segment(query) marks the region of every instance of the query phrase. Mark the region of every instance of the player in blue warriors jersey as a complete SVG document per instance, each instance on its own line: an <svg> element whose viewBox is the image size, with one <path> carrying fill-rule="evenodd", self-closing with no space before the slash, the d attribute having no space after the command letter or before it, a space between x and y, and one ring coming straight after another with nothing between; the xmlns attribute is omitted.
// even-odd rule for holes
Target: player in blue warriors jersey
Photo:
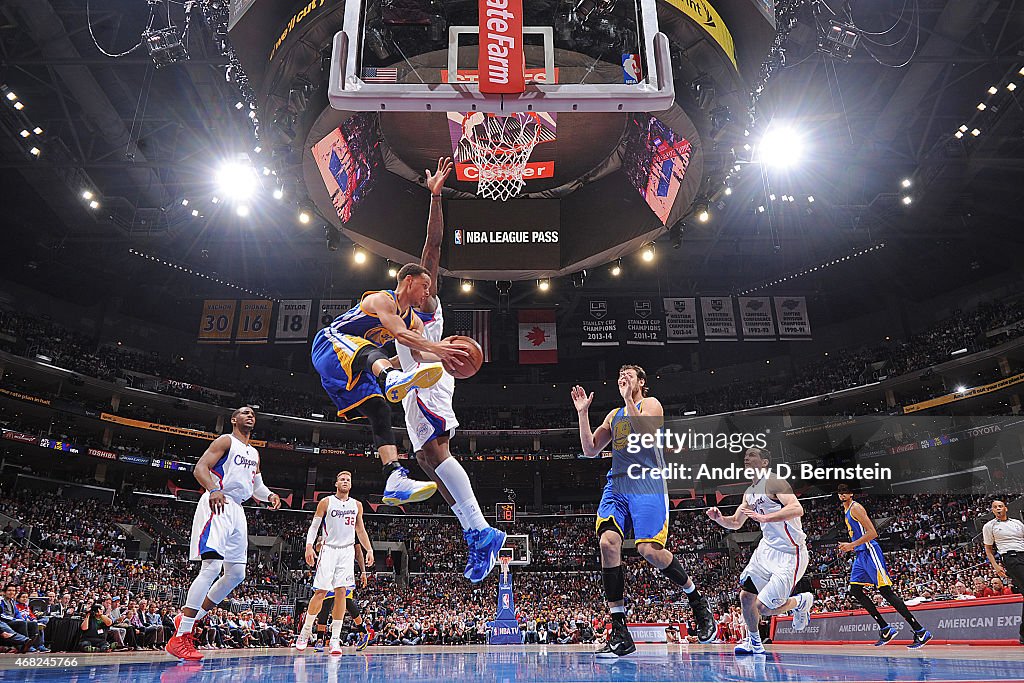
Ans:
<svg viewBox="0 0 1024 683"><path fill-rule="evenodd" d="M685 592L697 623L699 641L706 643L714 639L715 623L707 602L673 554L665 548L668 534L669 516L667 487L664 478L636 476L646 468L665 468L664 456L660 447L647 448L634 442L642 434L652 434L662 428L664 417L663 408L657 398L647 396L647 375L639 365L623 365L619 372L618 386L624 405L610 412L596 431L591 430L588 411L593 399L593 392L588 396L581 386L572 389L572 399L578 414L581 442L585 457L598 457L605 448L612 446L612 463L597 514L596 531L599 538L605 595L611 612L612 630L608 641L595 654L600 658L613 658L628 655L636 649L627 627L624 603L625 579L621 559L622 540L633 537L638 553Z"/></svg>
<svg viewBox="0 0 1024 683"><path fill-rule="evenodd" d="M397 275L397 289L366 292L358 303L316 334L312 348L312 362L320 375L323 386L337 407L339 417L346 417L354 410L369 420L375 446L381 459L386 480L383 504L397 505L425 500L438 488L434 482L422 482L409 479L407 470L399 464L389 402L400 403L411 390L434 385L443 375L442 363L422 363L410 371L395 370L381 347L395 339L417 352L429 352L443 362L458 366L468 355L465 351L444 343L430 341L423 336L423 324L413 311L413 306L422 306L430 294L431 278L427 270L418 264L412 263L404 265Z"/></svg>
<svg viewBox="0 0 1024 683"><path fill-rule="evenodd" d="M836 491L843 506L845 523L851 541L839 544L840 553L855 552L850 581L849 592L868 612L878 624L881 633L875 646L882 646L894 639L899 631L886 622L871 599L864 593L864 586L874 586L887 602L901 614L914 631L914 641L908 646L911 650L919 648L932 639L932 634L921 625L893 589L881 548L876 539L878 535L874 525L862 504L853 500L853 493L847 485L841 483Z"/></svg>

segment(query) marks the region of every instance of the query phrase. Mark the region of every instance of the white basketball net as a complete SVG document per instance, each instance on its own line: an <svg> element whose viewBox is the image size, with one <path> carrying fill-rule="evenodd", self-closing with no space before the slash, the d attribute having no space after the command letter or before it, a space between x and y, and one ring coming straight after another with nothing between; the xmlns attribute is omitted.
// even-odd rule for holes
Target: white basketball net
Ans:
<svg viewBox="0 0 1024 683"><path fill-rule="evenodd" d="M501 567L501 574L503 578L508 576L511 561L511 557L500 557L499 560Z"/></svg>
<svg viewBox="0 0 1024 683"><path fill-rule="evenodd" d="M509 116L499 116L477 113L468 115L464 118L462 140L469 149L469 159L478 169L478 196L490 199L504 201L518 196L525 185L523 177L526 166L541 133L541 124L535 113L516 113Z"/></svg>

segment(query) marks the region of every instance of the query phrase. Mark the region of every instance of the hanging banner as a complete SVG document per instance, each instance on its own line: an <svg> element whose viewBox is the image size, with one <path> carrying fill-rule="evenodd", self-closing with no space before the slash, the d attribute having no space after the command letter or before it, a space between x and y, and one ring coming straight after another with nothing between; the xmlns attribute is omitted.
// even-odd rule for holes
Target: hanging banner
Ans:
<svg viewBox="0 0 1024 683"><path fill-rule="evenodd" d="M243 300L241 303L235 341L239 344L264 344L268 342L273 302L269 300Z"/></svg>
<svg viewBox="0 0 1024 683"><path fill-rule="evenodd" d="M776 336L775 326L772 314L771 297L738 297L742 333L745 341L776 341Z"/></svg>
<svg viewBox="0 0 1024 683"><path fill-rule="evenodd" d="M351 308L353 304L352 299L328 299L319 301L319 323L318 330L326 327L332 323L334 319L342 314Z"/></svg>
<svg viewBox="0 0 1024 683"><path fill-rule="evenodd" d="M696 298L691 297L687 298L663 298L666 323L666 339L669 344L678 343L698 343L698 329L696 307Z"/></svg>
<svg viewBox="0 0 1024 683"><path fill-rule="evenodd" d="M558 362L556 318L554 309L522 310L518 311L519 337L519 364L550 364Z"/></svg>
<svg viewBox="0 0 1024 683"><path fill-rule="evenodd" d="M616 320L609 310L609 299L591 299L582 321L581 346L619 346Z"/></svg>
<svg viewBox="0 0 1024 683"><path fill-rule="evenodd" d="M701 308L705 339L709 341L737 341L737 330L733 307L732 297L701 297Z"/></svg>
<svg viewBox="0 0 1024 683"><path fill-rule="evenodd" d="M237 302L233 300L205 300L203 308L198 336L198 343L214 343L225 344L230 343L233 323Z"/></svg>
<svg viewBox="0 0 1024 683"><path fill-rule="evenodd" d="M779 338L783 340L811 340L811 331L805 297L774 297L776 316L778 322Z"/></svg>
<svg viewBox="0 0 1024 683"><path fill-rule="evenodd" d="M655 298L635 298L624 302L629 306L625 310L626 314L623 323L621 333L625 344L630 345L663 346L665 342L665 328L663 316L661 309Z"/></svg>
<svg viewBox="0 0 1024 683"><path fill-rule="evenodd" d="M284 300L279 303L275 336L275 343L302 343L308 340L309 322L312 305L312 300Z"/></svg>
<svg viewBox="0 0 1024 683"><path fill-rule="evenodd" d="M479 38L479 93L506 94L522 93L525 88L525 62L523 42L523 0L479 0L480 29Z"/></svg>

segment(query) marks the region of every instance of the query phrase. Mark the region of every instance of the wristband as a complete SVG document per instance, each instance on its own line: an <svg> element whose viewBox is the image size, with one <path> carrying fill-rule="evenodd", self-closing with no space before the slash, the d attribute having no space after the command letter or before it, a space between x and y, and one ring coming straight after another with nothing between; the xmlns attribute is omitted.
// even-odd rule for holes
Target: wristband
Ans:
<svg viewBox="0 0 1024 683"><path fill-rule="evenodd" d="M223 490L223 488L218 488L216 489L212 489L207 492L211 494L217 492L222 492Z"/></svg>

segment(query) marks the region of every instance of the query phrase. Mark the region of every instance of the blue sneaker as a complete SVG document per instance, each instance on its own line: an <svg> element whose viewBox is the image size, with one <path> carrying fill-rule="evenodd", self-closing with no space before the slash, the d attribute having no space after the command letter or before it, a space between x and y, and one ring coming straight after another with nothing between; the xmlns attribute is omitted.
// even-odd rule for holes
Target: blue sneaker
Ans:
<svg viewBox="0 0 1024 683"><path fill-rule="evenodd" d="M317 640L313 648L315 652L319 652L320 653L324 652L324 642L321 640Z"/></svg>
<svg viewBox="0 0 1024 683"><path fill-rule="evenodd" d="M735 645L734 653L741 656L752 655L763 655L767 653L759 639L757 643L753 643L749 636Z"/></svg>
<svg viewBox="0 0 1024 683"><path fill-rule="evenodd" d="M365 650L368 644L369 638L369 633L365 631L359 634L356 644L356 650L361 651Z"/></svg>
<svg viewBox="0 0 1024 683"><path fill-rule="evenodd" d="M424 389L434 385L440 380L444 373L442 363L424 363L419 365L414 369L409 371L393 370L387 373L384 385L384 393L387 400L393 403L401 403L409 391L416 389Z"/></svg>
<svg viewBox="0 0 1024 683"><path fill-rule="evenodd" d="M874 645L877 647L885 645L895 638L897 634L897 629L892 626L887 624L884 628L881 629L878 641Z"/></svg>
<svg viewBox="0 0 1024 683"><path fill-rule="evenodd" d="M922 647L934 637L931 632L923 628L922 630L914 633L914 642L907 646L910 649L918 649Z"/></svg>
<svg viewBox="0 0 1024 683"><path fill-rule="evenodd" d="M477 531L474 544L476 553L475 558L472 554L474 562L469 576L470 582L477 583L482 581L492 572L498 561L498 553L504 545L506 538L506 533L491 527Z"/></svg>
<svg viewBox="0 0 1024 683"><path fill-rule="evenodd" d="M463 535L468 547L467 563L464 569L464 577L469 579L471 575L473 567L477 561L478 552L476 549L475 541L478 531L474 529L464 529Z"/></svg>
<svg viewBox="0 0 1024 683"><path fill-rule="evenodd" d="M414 480L408 477L408 470L404 467L399 467L390 474L386 483L381 503L391 506L396 506L408 503L420 502L429 498L437 491L437 484L433 482L426 482Z"/></svg>

